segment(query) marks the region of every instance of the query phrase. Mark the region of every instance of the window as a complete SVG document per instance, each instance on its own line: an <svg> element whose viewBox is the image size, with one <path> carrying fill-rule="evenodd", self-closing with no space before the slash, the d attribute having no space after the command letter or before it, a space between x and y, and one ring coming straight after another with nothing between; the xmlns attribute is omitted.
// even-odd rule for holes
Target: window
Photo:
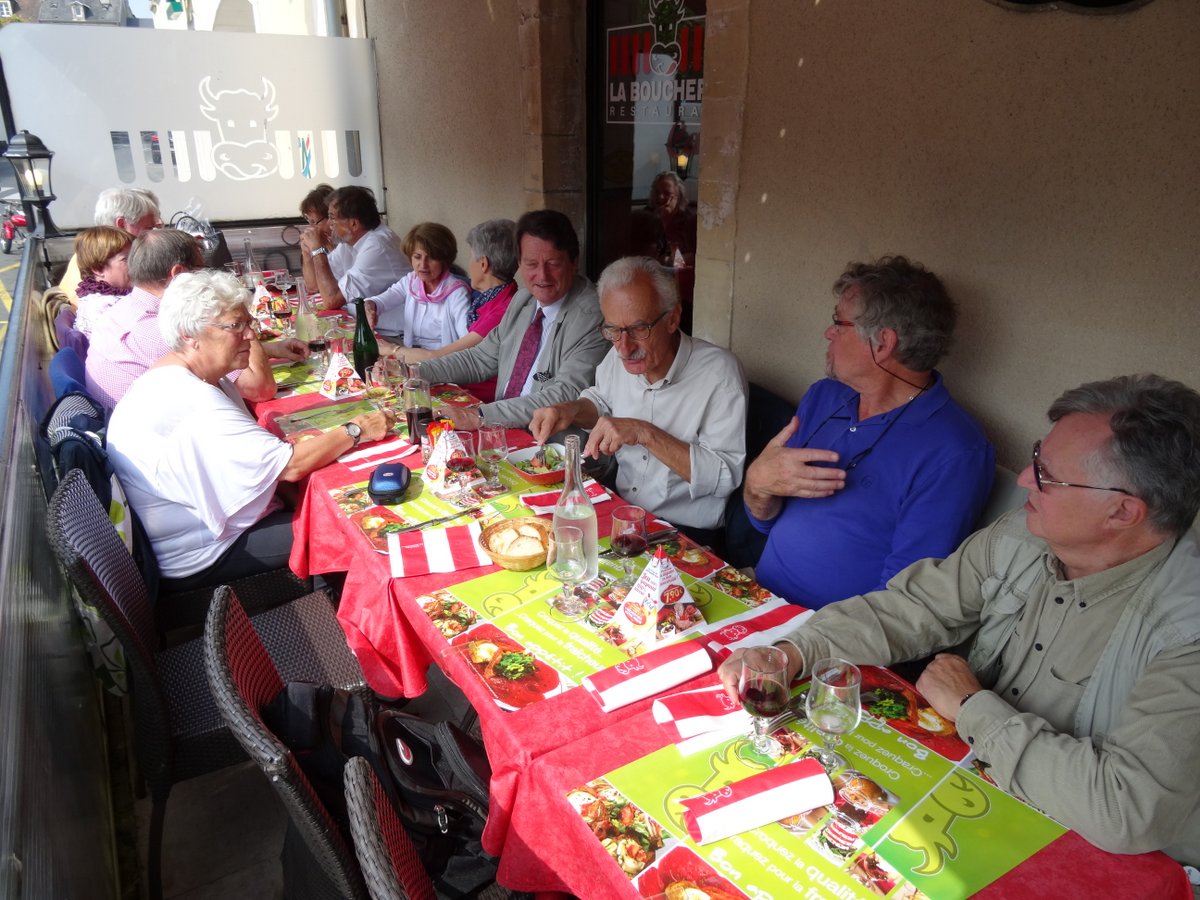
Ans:
<svg viewBox="0 0 1200 900"><path fill-rule="evenodd" d="M0 17L9 17L13 16L13 10L11 0L0 0Z"/></svg>
<svg viewBox="0 0 1200 900"><path fill-rule="evenodd" d="M78 1L71 4L71 16L74 21L85 21L88 11L88 7L83 3Z"/></svg>

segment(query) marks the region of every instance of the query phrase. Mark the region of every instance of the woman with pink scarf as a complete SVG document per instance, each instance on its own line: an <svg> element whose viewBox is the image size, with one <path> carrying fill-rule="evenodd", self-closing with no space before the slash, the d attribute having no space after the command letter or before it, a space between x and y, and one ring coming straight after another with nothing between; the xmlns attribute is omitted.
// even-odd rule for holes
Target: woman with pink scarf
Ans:
<svg viewBox="0 0 1200 900"><path fill-rule="evenodd" d="M374 310L376 331L383 337L402 342L405 347L436 349L456 341L467 333L471 308L469 285L452 273L451 267L457 255L457 242L452 232L442 224L426 222L414 226L403 239L402 249L410 259L413 270L377 297L368 299L368 315Z"/></svg>

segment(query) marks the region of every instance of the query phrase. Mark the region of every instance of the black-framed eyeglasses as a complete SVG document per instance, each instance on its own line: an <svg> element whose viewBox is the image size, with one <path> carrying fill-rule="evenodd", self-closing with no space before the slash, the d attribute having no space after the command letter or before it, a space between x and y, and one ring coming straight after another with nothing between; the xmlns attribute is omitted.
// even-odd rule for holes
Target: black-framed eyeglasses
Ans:
<svg viewBox="0 0 1200 900"><path fill-rule="evenodd" d="M315 226L320 224L327 220L328 216L323 216L319 218L311 219L306 218L305 220L309 226Z"/></svg>
<svg viewBox="0 0 1200 900"><path fill-rule="evenodd" d="M239 322L230 323L216 322L207 323L232 335L241 335L248 331L257 334L256 322L252 319Z"/></svg>
<svg viewBox="0 0 1200 900"><path fill-rule="evenodd" d="M853 321L838 319L836 311L832 314L832 322L834 326L839 328L856 325Z"/></svg>
<svg viewBox="0 0 1200 900"><path fill-rule="evenodd" d="M1122 488L1073 483L1055 480L1047 478L1040 462L1040 452L1042 441L1038 440L1033 444L1032 465L1035 483L1039 492L1044 491L1044 485L1053 485L1089 489L1122 493L1128 496L1136 496L1131 492Z"/></svg>
<svg viewBox="0 0 1200 900"><path fill-rule="evenodd" d="M599 327L600 334L611 343L619 342L623 333L635 341L647 339L655 325L668 314L669 310L663 312L650 323L640 323L625 327L621 327L604 324Z"/></svg>

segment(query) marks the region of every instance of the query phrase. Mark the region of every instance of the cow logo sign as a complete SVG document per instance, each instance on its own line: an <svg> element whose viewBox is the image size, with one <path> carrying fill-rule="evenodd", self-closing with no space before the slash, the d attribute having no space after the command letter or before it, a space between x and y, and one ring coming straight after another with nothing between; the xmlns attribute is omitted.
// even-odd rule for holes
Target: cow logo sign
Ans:
<svg viewBox="0 0 1200 900"><path fill-rule="evenodd" d="M249 90L242 88L213 91L210 77L206 76L198 83L201 100L200 112L215 124L220 139L212 148L212 162L216 169L230 179L238 181L258 179L273 175L278 169L277 149L267 138L266 125L278 115L278 108L275 102L275 85L264 76L260 90Z"/></svg>

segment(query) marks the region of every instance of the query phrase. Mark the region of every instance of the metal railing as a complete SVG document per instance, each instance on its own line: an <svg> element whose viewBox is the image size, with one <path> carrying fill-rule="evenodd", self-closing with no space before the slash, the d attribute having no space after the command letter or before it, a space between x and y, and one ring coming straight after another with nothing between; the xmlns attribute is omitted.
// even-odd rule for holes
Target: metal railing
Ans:
<svg viewBox="0 0 1200 900"><path fill-rule="evenodd" d="M25 246L0 362L0 898L113 897L118 893L106 747L98 689L76 628L68 592L45 538L46 499L35 464L34 434L52 396L46 371L51 351L42 322L41 289L46 282L41 240L32 235Z"/></svg>

